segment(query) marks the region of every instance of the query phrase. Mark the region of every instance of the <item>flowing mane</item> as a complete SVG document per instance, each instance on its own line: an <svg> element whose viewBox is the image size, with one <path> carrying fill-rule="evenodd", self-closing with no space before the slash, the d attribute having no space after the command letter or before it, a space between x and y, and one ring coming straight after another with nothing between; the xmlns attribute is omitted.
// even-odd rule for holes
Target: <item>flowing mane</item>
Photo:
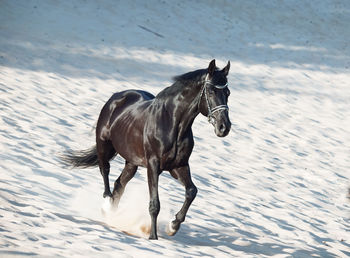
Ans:
<svg viewBox="0 0 350 258"><path fill-rule="evenodd" d="M174 82L172 85L166 88L160 92L158 94L155 98L160 99L167 97L172 96L177 93L181 91L182 91L183 88L187 86L191 86L195 83L200 81L204 75L208 72L208 69L199 69L201 70L197 70L173 77L172 79Z"/></svg>
<svg viewBox="0 0 350 258"><path fill-rule="evenodd" d="M181 83L187 82L187 83L191 81L199 81L203 75L207 73L208 71L208 69L199 69L201 70L196 70L191 72L185 73L181 75L176 76L172 78L174 82L183 82Z"/></svg>

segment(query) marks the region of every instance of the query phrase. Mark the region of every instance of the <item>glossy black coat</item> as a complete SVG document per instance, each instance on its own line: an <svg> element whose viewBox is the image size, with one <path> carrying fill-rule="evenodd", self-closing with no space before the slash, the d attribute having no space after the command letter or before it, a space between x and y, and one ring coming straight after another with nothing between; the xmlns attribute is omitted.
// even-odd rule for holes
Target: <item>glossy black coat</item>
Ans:
<svg viewBox="0 0 350 258"><path fill-rule="evenodd" d="M192 181L188 162L194 146L192 127L193 122L199 112L208 117L209 109L221 105L226 106L229 94L229 88L214 87L227 84L227 77L230 67L230 63L222 70L218 70L213 59L207 68L188 73L174 78L173 85L165 89L155 96L145 91L137 90L131 90L115 93L104 106L100 114L96 129L96 146L90 150L78 153L67 154L64 159L77 167L99 166L105 184L104 197L110 196L113 204L117 206L127 183L135 174L138 166L147 167L147 173L150 197L149 209L151 217L151 226L150 239L157 239L157 218L160 208L158 193L158 178L162 171L169 171L171 175L182 183L186 190L185 201L182 208L176 215L175 219L169 224L168 235L174 235L184 220L189 207L196 195L197 189ZM220 137L224 137L229 133L231 125L227 109L213 113L213 122L215 133ZM110 161L117 153L126 160L125 167L121 174L114 184L113 194L110 190L109 179Z"/></svg>

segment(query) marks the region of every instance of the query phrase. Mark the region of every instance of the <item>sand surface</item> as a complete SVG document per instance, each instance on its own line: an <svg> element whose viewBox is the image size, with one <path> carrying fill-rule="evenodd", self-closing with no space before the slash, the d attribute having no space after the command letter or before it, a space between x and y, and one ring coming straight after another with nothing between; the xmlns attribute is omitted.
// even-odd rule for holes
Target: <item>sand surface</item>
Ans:
<svg viewBox="0 0 350 258"><path fill-rule="evenodd" d="M0 257L24 256L53 257L330 257L350 257L350 205L347 194L350 183L350 1L155 1L82 1L32 1L2 0L0 7ZM148 195L145 169L141 169L129 184L118 209L114 212L102 197L103 183L98 169L67 169L60 166L57 155L67 149L84 149L94 145L94 126L102 106L114 92L129 89L143 89L155 94L171 84L171 77L186 72L207 67L213 57L221 68L230 60L229 86L231 91L229 102L232 130L226 138L216 138L213 128L203 116L198 116L193 126L195 146L190 162L193 179L199 191L179 232L173 237L166 236L165 227L181 207L184 197L184 189L166 173L161 174L160 183L161 212L159 216L159 241L148 241L147 236L150 219L148 213ZM111 164L111 182L118 177L125 161L118 157Z"/></svg>

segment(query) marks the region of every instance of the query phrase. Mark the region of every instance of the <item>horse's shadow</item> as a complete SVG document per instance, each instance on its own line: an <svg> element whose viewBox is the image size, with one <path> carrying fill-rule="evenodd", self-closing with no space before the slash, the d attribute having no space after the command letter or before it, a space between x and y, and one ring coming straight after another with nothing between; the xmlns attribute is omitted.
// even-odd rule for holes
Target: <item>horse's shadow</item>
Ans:
<svg viewBox="0 0 350 258"><path fill-rule="evenodd" d="M268 242L258 241L262 237L250 232L236 228L231 230L227 229L223 230L217 230L203 226L195 225L196 230L193 230L193 224L189 226L183 225L177 235L173 237L164 236L164 238L175 241L185 246L191 245L194 246L209 246L218 250L218 252L230 255L234 253L244 253L248 255L265 255L270 256L280 254L289 255L293 257L310 257L314 255L321 257L337 257L333 254L328 252L325 248L319 247L316 250L311 248L307 250L299 249L298 247L274 242ZM204 252L203 255L207 255Z"/></svg>

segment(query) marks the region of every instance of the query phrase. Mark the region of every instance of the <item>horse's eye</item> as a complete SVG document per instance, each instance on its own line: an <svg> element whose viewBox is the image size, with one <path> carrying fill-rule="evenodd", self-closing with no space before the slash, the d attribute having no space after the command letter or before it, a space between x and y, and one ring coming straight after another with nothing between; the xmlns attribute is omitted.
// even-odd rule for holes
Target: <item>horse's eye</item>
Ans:
<svg viewBox="0 0 350 258"><path fill-rule="evenodd" d="M208 90L209 93L212 94L214 93L214 88L213 87L209 87Z"/></svg>

